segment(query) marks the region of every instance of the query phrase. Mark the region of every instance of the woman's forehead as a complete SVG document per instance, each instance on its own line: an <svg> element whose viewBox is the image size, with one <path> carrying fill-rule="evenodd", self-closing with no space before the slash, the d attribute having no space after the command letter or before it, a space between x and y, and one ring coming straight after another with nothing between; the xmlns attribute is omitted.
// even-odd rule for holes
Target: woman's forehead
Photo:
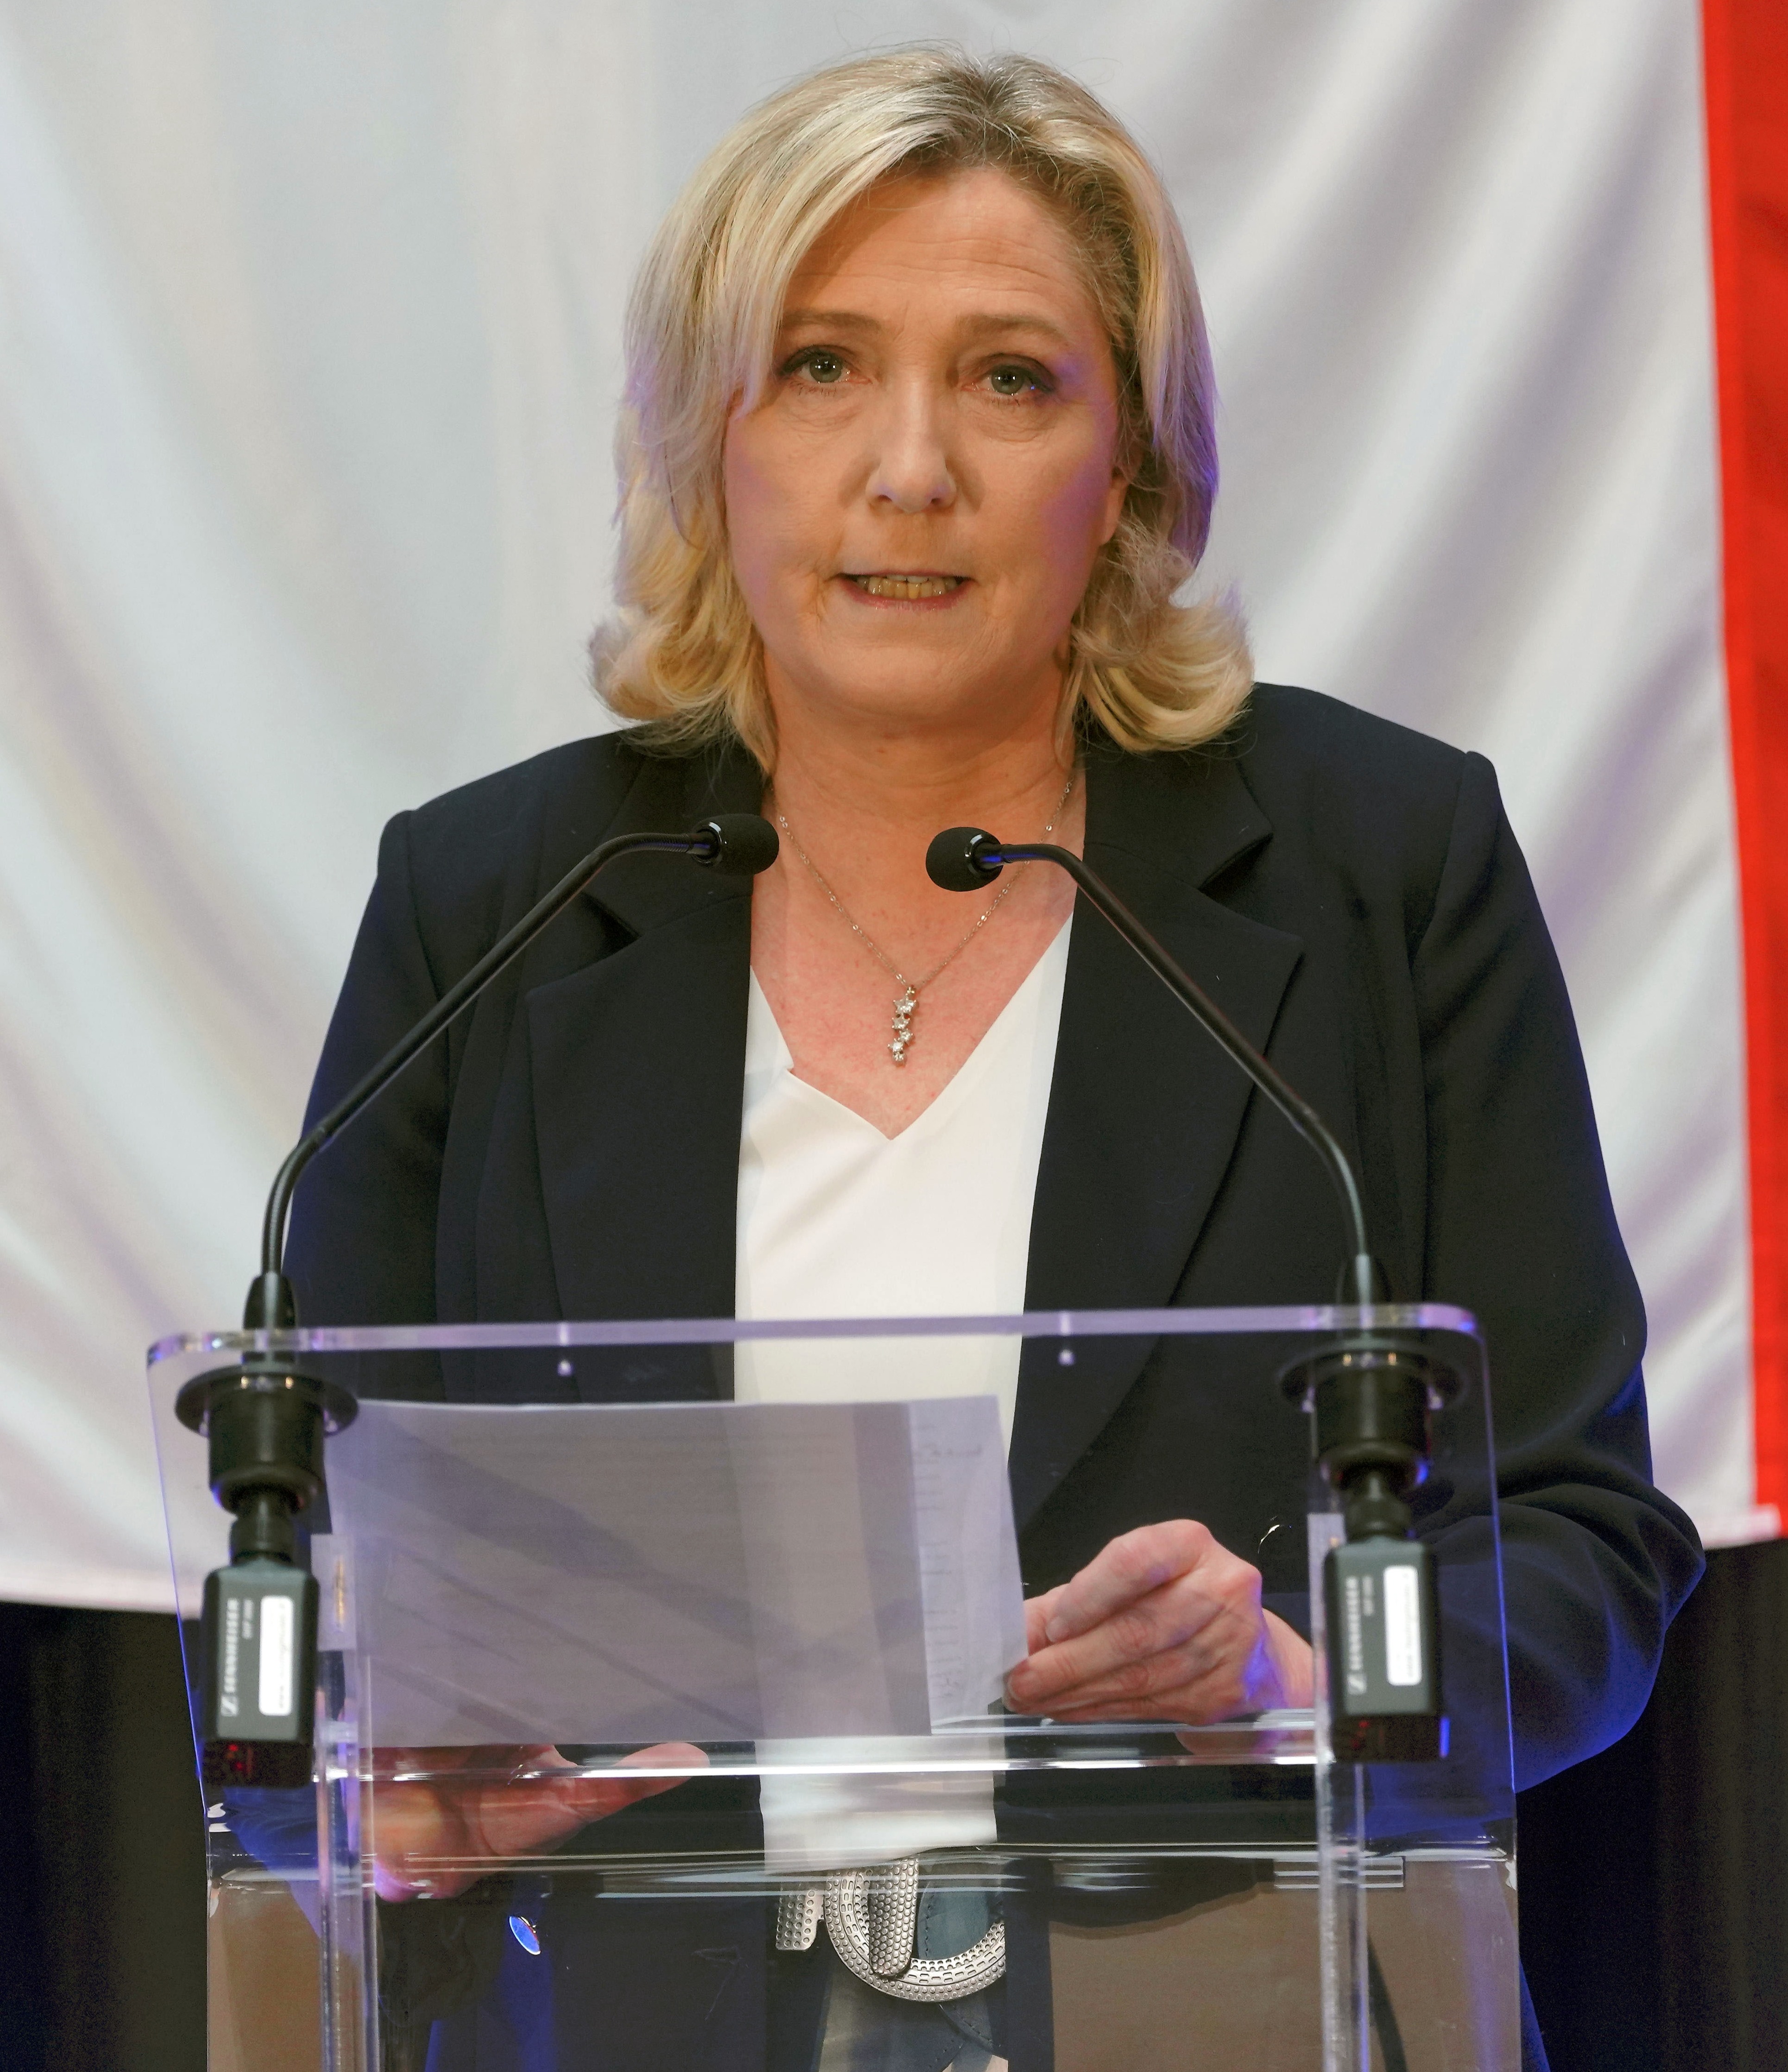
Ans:
<svg viewBox="0 0 1788 2072"><path fill-rule="evenodd" d="M983 329L1027 324L1067 335L1097 323L1082 263L1064 223L1038 196L1003 171L982 167L942 175L891 177L850 206L822 232L791 276L781 322L788 327L817 321L873 323L922 288L927 302L960 317L966 310Z"/></svg>

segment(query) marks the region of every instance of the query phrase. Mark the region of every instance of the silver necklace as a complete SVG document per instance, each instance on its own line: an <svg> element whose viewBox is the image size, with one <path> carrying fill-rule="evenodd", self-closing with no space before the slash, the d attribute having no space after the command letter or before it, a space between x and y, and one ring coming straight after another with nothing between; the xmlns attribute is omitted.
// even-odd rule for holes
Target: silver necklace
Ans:
<svg viewBox="0 0 1788 2072"><path fill-rule="evenodd" d="M849 912L825 877L805 852L779 808L776 814L777 824L794 849L796 855L835 911L901 989L894 1003L892 1019L892 1040L888 1046L893 1066L903 1067L913 1041L912 1022L921 994L960 956L1009 894L1016 881L1008 878L958 943L928 974L910 980ZM1052 833L1072 793L1077 772L1071 770L1060 798L1042 832L1045 839Z"/></svg>

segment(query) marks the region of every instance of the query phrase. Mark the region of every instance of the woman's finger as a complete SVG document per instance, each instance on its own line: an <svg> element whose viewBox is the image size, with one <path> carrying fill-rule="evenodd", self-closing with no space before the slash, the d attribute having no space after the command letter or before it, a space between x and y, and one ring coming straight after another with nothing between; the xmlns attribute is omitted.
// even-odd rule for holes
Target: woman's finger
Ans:
<svg viewBox="0 0 1788 2072"><path fill-rule="evenodd" d="M1068 1720L1143 1716L1203 1724L1272 1710L1305 1706L1311 1703L1312 1659L1308 1642L1271 1614L1262 1614L1258 1620L1214 1621L1189 1646L1131 1666L1130 1670L1065 1691L1050 1703L1052 1715Z"/></svg>
<svg viewBox="0 0 1788 2072"><path fill-rule="evenodd" d="M1052 1644L1086 1633L1125 1607L1200 1565L1218 1546L1206 1528L1192 1520L1175 1520L1137 1528L1110 1541L1093 1560L1054 1595L1056 1601L1044 1622L1044 1638Z"/></svg>
<svg viewBox="0 0 1788 2072"><path fill-rule="evenodd" d="M705 1752L690 1744L659 1744L622 1757L612 1772L567 1778L556 1786L567 1808L580 1811L583 1820L603 1818L669 1790L686 1780L682 1774L624 1776L616 1773L646 1770L682 1772L708 1766Z"/></svg>
<svg viewBox="0 0 1788 2072"><path fill-rule="evenodd" d="M1111 1703L1139 1705L1187 1684L1221 1673L1246 1653L1246 1641L1212 1631L1216 1621L1180 1644L1148 1654L1128 1656L1104 1663L1098 1672L1060 1681L1046 1692L1021 1682L1013 1694L1032 1708L1060 1717L1092 1704Z"/></svg>
<svg viewBox="0 0 1788 2072"><path fill-rule="evenodd" d="M1249 1689L1247 1667L1251 1650L1246 1634L1215 1634L1208 1629L1187 1645L1119 1665L1107 1673L1065 1688L1048 1701L1051 1716L1066 1718L1096 1708L1128 1708L1134 1716L1189 1717L1173 1708L1193 1701L1199 1705L1198 1717L1213 1716L1246 1706Z"/></svg>
<svg viewBox="0 0 1788 2072"><path fill-rule="evenodd" d="M605 1773L583 1774L550 1746L480 1752L507 1758L508 1775L450 1778L377 1786L374 1792L375 1886L388 1899L454 1896L473 1884L496 1860L550 1847L587 1825L682 1782L681 1775L622 1774L646 1770L685 1770L707 1766L706 1754L691 1745L674 1742L634 1751Z"/></svg>
<svg viewBox="0 0 1788 2072"><path fill-rule="evenodd" d="M677 1775L626 1776L620 1773L645 1768L684 1769L706 1766L704 1753L690 1744L664 1744L632 1753L605 1773L572 1774L532 1774L480 1788L467 1809L468 1852L496 1859L537 1849L563 1839L591 1821L611 1816L628 1806L672 1789L683 1779ZM557 1757L554 1769L566 1760Z"/></svg>
<svg viewBox="0 0 1788 2072"><path fill-rule="evenodd" d="M1034 1653L1048 1645L1047 1625L1061 1597L1064 1586L1058 1585L1050 1590L1024 1602L1027 1653Z"/></svg>
<svg viewBox="0 0 1788 2072"><path fill-rule="evenodd" d="M1127 1673L1133 1666L1187 1646L1226 1610L1224 1598L1213 1594L1196 1574L1184 1577L1116 1611L1091 1630L1044 1646L1014 1671L1007 1681L1013 1698L1022 1704L1055 1700L1064 1692L1112 1675Z"/></svg>

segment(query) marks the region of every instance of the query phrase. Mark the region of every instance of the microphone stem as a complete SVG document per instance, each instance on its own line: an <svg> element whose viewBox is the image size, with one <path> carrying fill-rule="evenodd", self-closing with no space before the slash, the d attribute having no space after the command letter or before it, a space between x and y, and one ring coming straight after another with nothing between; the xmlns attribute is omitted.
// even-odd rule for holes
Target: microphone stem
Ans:
<svg viewBox="0 0 1788 2072"><path fill-rule="evenodd" d="M702 836L638 833L613 837L586 856L513 926L436 1003L435 1006L331 1109L317 1121L287 1155L275 1177L262 1219L262 1265L263 1276L280 1275L291 1198L299 1179L312 1159L436 1037L507 964L578 896L608 861L627 852L652 849L698 853L702 845Z"/></svg>
<svg viewBox="0 0 1788 2072"><path fill-rule="evenodd" d="M1365 1308L1378 1299L1358 1185L1346 1153L1316 1110L1294 1090L1108 886L1073 853L1057 845L1000 845L986 855L989 865L1045 861L1066 871L1079 889L1258 1088L1267 1097L1317 1153L1335 1189L1351 1238L1353 1256L1348 1272L1350 1301Z"/></svg>

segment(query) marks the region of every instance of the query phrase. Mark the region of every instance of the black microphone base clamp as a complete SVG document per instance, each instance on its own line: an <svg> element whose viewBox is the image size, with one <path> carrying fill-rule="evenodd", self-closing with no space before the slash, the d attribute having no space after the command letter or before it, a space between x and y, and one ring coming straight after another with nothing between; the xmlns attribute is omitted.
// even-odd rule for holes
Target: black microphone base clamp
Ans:
<svg viewBox="0 0 1788 2072"><path fill-rule="evenodd" d="M1458 1393L1461 1378L1414 1337L1395 1331L1349 1332L1337 1345L1287 1370L1281 1385L1311 1417L1313 1453L1320 1470L1339 1498L1346 1539L1325 1559L1323 1586L1331 1741L1337 1760L1355 1762L1432 1761L1447 1753L1448 1725L1443 1702L1437 1585L1432 1550L1413 1536L1410 1497L1425 1476L1431 1451L1431 1414Z"/></svg>
<svg viewBox="0 0 1788 2072"><path fill-rule="evenodd" d="M202 1773L208 1790L231 1785L303 1786L311 1781L318 1586L299 1554L296 1518L323 1490L323 1437L351 1423L357 1408L351 1395L269 1350L188 1381L176 1399L176 1416L208 1439L210 1487L220 1506L233 1515L229 1564L207 1577L203 1602L202 1686L198 1705ZM245 1322L249 1330L289 1329L295 1320L289 1288L278 1275L265 1275L252 1286Z"/></svg>

